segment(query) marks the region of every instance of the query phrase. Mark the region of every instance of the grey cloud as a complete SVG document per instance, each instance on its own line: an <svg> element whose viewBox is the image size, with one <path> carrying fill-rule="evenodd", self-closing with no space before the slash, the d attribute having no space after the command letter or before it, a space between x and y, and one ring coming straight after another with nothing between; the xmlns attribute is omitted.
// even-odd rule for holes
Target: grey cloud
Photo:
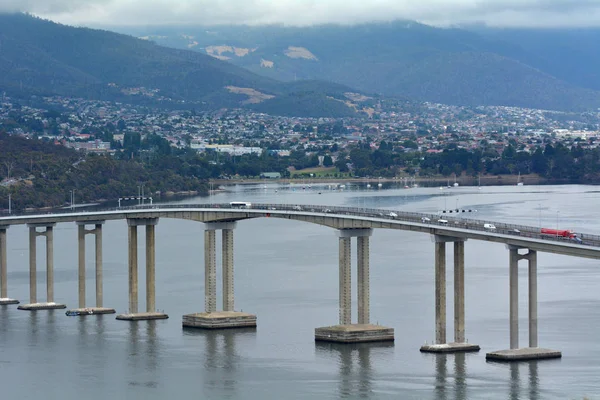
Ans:
<svg viewBox="0 0 600 400"><path fill-rule="evenodd" d="M27 11L62 22L79 25L152 25L183 24L205 25L228 24L259 24L280 23L288 25L307 25L325 23L340 23L344 24L401 19L409 19L437 25L449 25L476 22L496 26L600 26L600 0L358 0L62 0L0 0L0 10L16 10Z"/></svg>
<svg viewBox="0 0 600 400"><path fill-rule="evenodd" d="M28 12L38 14L55 14L70 13L78 10L87 9L94 6L110 6L115 1L111 0L49 0L0 0L0 12Z"/></svg>

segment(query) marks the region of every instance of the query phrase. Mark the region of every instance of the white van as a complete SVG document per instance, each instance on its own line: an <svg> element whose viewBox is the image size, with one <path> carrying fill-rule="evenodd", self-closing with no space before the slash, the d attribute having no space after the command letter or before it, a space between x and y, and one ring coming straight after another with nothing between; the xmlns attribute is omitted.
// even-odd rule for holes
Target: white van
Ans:
<svg viewBox="0 0 600 400"><path fill-rule="evenodd" d="M495 225L489 223L485 223L484 226L483 226L485 230L493 231L497 230L496 229Z"/></svg>
<svg viewBox="0 0 600 400"><path fill-rule="evenodd" d="M448 223L448 221L443 219L439 219L437 222L440 224L445 225L449 224Z"/></svg>

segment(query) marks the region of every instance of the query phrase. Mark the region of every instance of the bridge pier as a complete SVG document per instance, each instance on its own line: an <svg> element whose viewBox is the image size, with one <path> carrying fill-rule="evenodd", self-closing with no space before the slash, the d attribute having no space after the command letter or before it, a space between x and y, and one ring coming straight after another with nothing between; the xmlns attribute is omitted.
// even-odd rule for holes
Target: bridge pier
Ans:
<svg viewBox="0 0 600 400"><path fill-rule="evenodd" d="M155 307L155 227L158 222L158 218L127 218L128 230L128 263L129 277L128 281L129 285L129 313L117 315L116 319L132 321L144 320L167 319L169 315L157 311ZM146 312L138 312L138 251L137 253L138 226L145 226L146 230Z"/></svg>
<svg viewBox="0 0 600 400"><path fill-rule="evenodd" d="M19 301L8 297L7 269L7 230L9 226L0 225L0 305L6 305L19 304Z"/></svg>
<svg viewBox="0 0 600 400"><path fill-rule="evenodd" d="M106 221L77 221L78 233L78 309L67 310L67 315L113 314L116 311L112 308L107 308L103 307L103 293L102 270L102 226ZM96 307L86 307L86 273L85 250L85 236L92 233L95 237L95 265L96 303ZM94 229L87 230L85 225L94 225Z"/></svg>
<svg viewBox="0 0 600 400"><path fill-rule="evenodd" d="M54 309L65 309L66 305L54 302L54 277L53 240L53 229L56 223L28 224L29 230L29 253L30 275L30 303L18 306L18 309L30 311ZM38 236L42 236L46 238L46 265L47 275L46 279L47 287L47 302L38 303L37 298L37 255L36 240ZM38 232L36 228L45 228L44 232Z"/></svg>
<svg viewBox="0 0 600 400"><path fill-rule="evenodd" d="M394 329L377 325L370 324L370 307L369 302L370 298L369 285L369 239L372 234L372 229L341 229L336 231L339 239L339 325L315 328L315 341L346 343L389 341L394 341ZM351 324L351 237L357 237L357 286L358 324Z"/></svg>
<svg viewBox="0 0 600 400"><path fill-rule="evenodd" d="M433 239L435 243L435 326L436 330L435 343L423 345L420 349L421 352L446 353L453 352L463 352L480 351L479 345L467 343L465 339L465 314L464 295L465 291L464 276L464 243L466 239L435 235ZM451 241L454 245L454 342L447 343L446 332L446 243Z"/></svg>
<svg viewBox="0 0 600 400"><path fill-rule="evenodd" d="M215 329L256 327L256 315L235 311L234 306L234 255L233 232L236 226L236 222L212 222L205 224L204 241L205 253L205 312L184 315L182 321L182 327L187 328ZM216 256L216 230L222 230L222 270L223 310L218 312L217 307Z"/></svg>
<svg viewBox="0 0 600 400"><path fill-rule="evenodd" d="M486 359L497 361L519 361L534 360L554 358L559 358L563 355L560 351L552 350L538 347L538 328L537 305L537 251L528 249L526 254L519 254L520 247L508 245L509 255L509 285L510 289L509 302L510 349L491 352L486 354ZM529 346L525 348L519 348L518 303L518 262L521 260L528 260L528 288Z"/></svg>

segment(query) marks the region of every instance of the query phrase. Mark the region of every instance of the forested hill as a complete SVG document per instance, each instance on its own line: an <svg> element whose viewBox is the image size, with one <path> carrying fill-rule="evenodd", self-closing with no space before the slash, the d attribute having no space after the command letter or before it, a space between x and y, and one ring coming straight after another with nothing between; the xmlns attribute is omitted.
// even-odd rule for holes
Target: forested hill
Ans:
<svg viewBox="0 0 600 400"><path fill-rule="evenodd" d="M283 96L285 105L289 103L289 97L296 93L294 87L269 78L257 75L245 69L197 52L163 47L149 41L107 31L72 27L22 14L0 14L0 92L4 90L13 95L60 95L180 108L210 109L251 106L261 111L261 103L269 99L266 109L279 109L278 99ZM303 115L320 116L338 116L357 115L354 109L335 99L345 100L343 92L351 89L311 83L301 91L325 106L316 108L313 102L302 103L306 109L299 110Z"/></svg>
<svg viewBox="0 0 600 400"><path fill-rule="evenodd" d="M165 140L151 135L140 144L147 153L146 161L128 159L124 160L109 156L91 155L86 156L74 150L48 142L9 135L0 132L0 210L8 208L8 194L11 193L13 209L19 210L32 207L57 207L67 204L70 200L70 191L75 190L77 203L92 202L103 200L116 201L119 197L137 195L139 185L144 184L146 193L167 192L196 191L202 194L207 190L204 178L208 177L208 165L194 154L174 154L168 143L161 143Z"/></svg>

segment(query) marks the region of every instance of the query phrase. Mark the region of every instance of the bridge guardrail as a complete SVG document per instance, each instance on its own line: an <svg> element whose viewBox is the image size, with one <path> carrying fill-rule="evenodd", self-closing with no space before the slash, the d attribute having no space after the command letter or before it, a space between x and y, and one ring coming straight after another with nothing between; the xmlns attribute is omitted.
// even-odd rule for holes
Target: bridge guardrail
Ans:
<svg viewBox="0 0 600 400"><path fill-rule="evenodd" d="M252 203L250 209L254 210L275 211L289 211L293 212L304 211L332 214L356 216L409 222L441 227L448 227L487 232L491 231L484 228L484 224L493 224L496 228L496 233L505 234L516 234L515 229L519 231L518 236L558 242L573 242L567 238L549 235L542 235L537 227L484 220L451 216L447 214L430 214L395 210L321 205L287 204ZM238 209L238 207L233 207L228 203L205 203L203 204L171 204L165 205L159 204L116 207L91 207L81 211L72 209L54 210L50 214L82 214L98 212L144 210L161 208L162 209L195 208L222 209ZM600 236L591 234L575 233L583 240L583 244L600 248ZM1 213L1 217L12 217L42 215L38 210L24 213L14 214ZM447 220L448 224L442 224L437 221L441 219ZM429 218L430 221L422 222L423 217Z"/></svg>

